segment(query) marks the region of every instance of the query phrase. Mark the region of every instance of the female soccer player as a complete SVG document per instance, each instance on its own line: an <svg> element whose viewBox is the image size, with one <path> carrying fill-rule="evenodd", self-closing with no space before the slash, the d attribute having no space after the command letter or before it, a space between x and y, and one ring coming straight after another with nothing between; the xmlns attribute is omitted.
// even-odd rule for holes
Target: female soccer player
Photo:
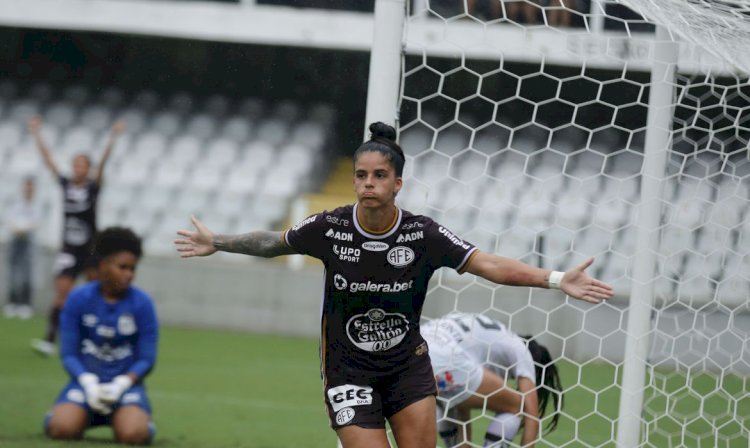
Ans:
<svg viewBox="0 0 750 448"><path fill-rule="evenodd" d="M61 311L67 296L79 275L86 270L86 280L93 280L95 272L95 261L89 260L92 242L96 232L96 206L106 164L117 138L126 127L121 120L113 125L110 136L94 178L89 178L91 162L88 156L79 153L73 160L73 175L69 178L61 174L41 134L42 121L40 117L34 117L29 121L28 126L46 165L59 182L62 188L64 197L63 244L55 262L55 295L48 316L48 323L43 339L33 339L32 346L38 353L49 356L56 352L55 344Z"/></svg>
<svg viewBox="0 0 750 448"><path fill-rule="evenodd" d="M389 447L385 429L385 419L389 422L400 448L436 446L436 387L426 344L419 332L419 320L430 277L436 269L445 266L477 275L499 284L560 288L568 295L597 304L613 295L611 287L588 276L584 271L594 260L590 260L567 272L553 272L480 251L428 217L414 215L395 206L395 198L402 186L402 175L405 159L392 127L381 123L370 125L371 137L354 152L354 187L357 197L355 204L310 216L284 232L257 231L239 235L215 235L197 219L192 218L196 231L181 230L175 242L183 257L208 256L219 250L264 257L301 253L318 258L324 263L326 273L321 325L321 369L330 421L344 447Z"/></svg>
<svg viewBox="0 0 750 448"><path fill-rule="evenodd" d="M506 446L512 441L520 427L524 427L520 446L533 447L539 435L539 421L545 416L550 396L555 414L547 426L547 431L554 429L559 418L558 412L562 407L562 388L558 371L548 350L528 337L521 337L511 332L501 323L480 314L451 313L443 317L430 321L421 326L421 333L428 344L439 393L438 430L447 447L469 446L471 435L470 413L472 409L485 409L496 413L486 430L484 446ZM518 393L504 386L508 377L516 379Z"/></svg>
<svg viewBox="0 0 750 448"><path fill-rule="evenodd" d="M147 293L131 285L141 253L141 240L128 228L112 227L104 230L96 237L95 252L99 260L98 269L99 280L87 283L72 291L64 306L61 317L61 355L63 366L70 376L70 381L61 391L52 410L45 419L45 434L54 439L79 439L90 426L111 425L117 442L131 444L148 444L154 435L150 406L143 380L153 368L157 354L158 324L152 299Z"/></svg>

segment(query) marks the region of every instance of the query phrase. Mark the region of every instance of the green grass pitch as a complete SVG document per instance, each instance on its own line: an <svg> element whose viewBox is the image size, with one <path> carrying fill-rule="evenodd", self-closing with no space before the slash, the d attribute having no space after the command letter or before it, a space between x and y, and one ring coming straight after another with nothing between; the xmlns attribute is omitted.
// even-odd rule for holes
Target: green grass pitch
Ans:
<svg viewBox="0 0 750 448"><path fill-rule="evenodd" d="M241 447L264 448L293 447L336 447L335 433L328 427L323 401L316 340L220 331L162 328L157 366L147 382L157 428L156 447ZM655 382L673 397L669 400L657 398L648 401L649 410L661 416L655 419L664 430L649 438L648 446L747 447L750 406L745 378L725 377L718 394L715 379L708 375L689 378L679 375L665 375L668 380ZM38 318L30 321L0 320L0 447L19 448L68 446L45 439L41 431L42 418L67 378L58 359L44 359L31 352L28 340L41 334L44 322ZM565 410L568 417L563 417L557 430L547 436L538 446L596 447L613 445L616 430L613 420L617 414L619 390L615 385L619 378L613 365L590 363L581 368L569 363L560 363L562 380L566 389ZM108 427L88 431L84 440L73 447L101 447L112 439ZM474 440L481 446L481 436L488 421L476 413ZM695 405L694 394L679 392L688 383L697 394L710 397ZM712 426L722 435L717 443ZM683 431L683 422L690 431Z"/></svg>

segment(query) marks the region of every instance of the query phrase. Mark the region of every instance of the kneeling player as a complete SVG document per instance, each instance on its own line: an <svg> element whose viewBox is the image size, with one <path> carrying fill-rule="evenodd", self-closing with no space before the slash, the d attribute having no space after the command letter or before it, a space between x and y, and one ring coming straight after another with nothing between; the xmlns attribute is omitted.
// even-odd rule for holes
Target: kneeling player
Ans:
<svg viewBox="0 0 750 448"><path fill-rule="evenodd" d="M519 429L523 427L521 446L533 446L539 435L539 421L544 417L551 391L555 413L547 427L548 432L556 427L562 402L562 389L558 373L546 348L531 340L527 341L511 332L501 323L479 314L450 313L442 318L433 320L422 326L421 333L429 346L432 363L439 389L438 430L447 447L468 446L471 436L470 414L472 409L485 409L496 412L487 429L484 446L505 447L512 441ZM516 379L517 391L507 388L505 383L508 377Z"/></svg>
<svg viewBox="0 0 750 448"><path fill-rule="evenodd" d="M82 437L85 430L93 426L111 425L117 442L131 444L147 444L152 440L154 430L151 418L151 411L143 380L154 366L157 350L158 324L152 299L147 293L131 285L141 253L141 240L130 229L115 227L100 232L95 243L95 252L100 261L98 267L99 280L88 283L76 289L68 296L61 315L61 355L63 366L70 376L70 380L60 393L53 408L45 420L45 433L53 439L77 439Z"/></svg>

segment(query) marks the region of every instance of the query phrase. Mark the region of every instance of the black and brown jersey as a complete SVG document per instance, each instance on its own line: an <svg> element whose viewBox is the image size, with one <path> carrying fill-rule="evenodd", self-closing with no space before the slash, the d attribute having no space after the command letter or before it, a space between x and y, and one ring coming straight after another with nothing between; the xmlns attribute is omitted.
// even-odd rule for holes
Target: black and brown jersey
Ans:
<svg viewBox="0 0 750 448"><path fill-rule="evenodd" d="M60 176L59 181L62 187L64 200L63 245L65 251L88 246L94 238L96 231L96 208L100 186L92 180L87 180L81 185L74 184L70 179Z"/></svg>
<svg viewBox="0 0 750 448"><path fill-rule="evenodd" d="M398 209L396 218L390 227L382 233L373 233L362 226L356 219L357 204L310 216L285 232L284 237L287 244L297 252L320 259L325 267L325 281L322 309L321 345L324 374L353 374L370 372L387 373L406 365L412 356L424 354L423 340L419 330L419 321L430 278L437 268L449 267L462 272L477 249L428 217L417 215Z"/></svg>

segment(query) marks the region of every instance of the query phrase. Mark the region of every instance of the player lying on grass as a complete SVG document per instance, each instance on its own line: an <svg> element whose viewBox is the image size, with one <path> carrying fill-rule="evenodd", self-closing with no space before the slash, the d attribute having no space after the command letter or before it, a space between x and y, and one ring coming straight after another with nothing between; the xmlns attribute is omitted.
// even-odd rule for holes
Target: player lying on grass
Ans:
<svg viewBox="0 0 750 448"><path fill-rule="evenodd" d="M152 440L154 428L151 419L151 410L143 381L154 365L157 351L158 323L152 299L147 293L131 285L141 253L141 240L130 229L114 227L101 231L95 242L95 252L99 259L98 270L99 280L87 283L77 288L68 296L61 315L61 355L63 366L70 376L70 381L61 391L52 410L45 418L45 434L54 439L77 439L82 437L85 430L93 426L111 425L116 441L129 444L147 444Z"/></svg>
<svg viewBox="0 0 750 448"><path fill-rule="evenodd" d="M477 275L498 284L560 288L570 296L597 304L612 296L611 286L590 277L585 271L592 259L564 273L537 268L518 261L482 252L428 217L413 214L395 206L395 199L402 186L402 175L405 159L403 151L395 141L396 131L382 122L370 125L371 139L363 143L354 153L354 187L357 203L311 216L284 232L256 231L239 235L215 235L194 217L195 231L179 230L181 238L174 241L183 257L208 256L219 250L264 257L304 253L321 260L326 268L321 321L321 371L330 423L345 448L390 448L384 422L389 422L400 448L434 447L436 443L436 386L426 344L419 332L419 322L430 279L435 270L443 266Z"/></svg>
<svg viewBox="0 0 750 448"><path fill-rule="evenodd" d="M528 337L521 337L511 332L501 323L480 314L452 313L422 325L420 332L429 345L432 363L438 386L438 431L447 447L468 447L471 440L471 410L476 409L495 414L487 429L484 440L484 447L505 447L512 441L519 429L523 427L521 446L533 447L539 436L540 420L545 416L550 397L554 414L547 426L547 432L556 427L562 405L562 388L558 372L547 349ZM515 379L517 391L507 387L507 378Z"/></svg>

